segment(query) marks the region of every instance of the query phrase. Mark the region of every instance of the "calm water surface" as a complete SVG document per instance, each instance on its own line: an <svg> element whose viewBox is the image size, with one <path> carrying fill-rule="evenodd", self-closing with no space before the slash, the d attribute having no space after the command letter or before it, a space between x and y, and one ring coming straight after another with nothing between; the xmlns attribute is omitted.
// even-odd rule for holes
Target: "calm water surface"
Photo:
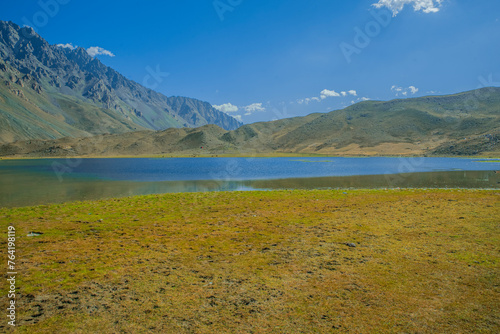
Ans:
<svg viewBox="0 0 500 334"><path fill-rule="evenodd" d="M0 160L0 206L21 206L80 200L97 199L159 193L249 190L293 189L356 188L393 188L397 187L440 188L500 188L500 160L441 158L376 158L176 158L154 159L143 158L129 159L62 159Z"/></svg>

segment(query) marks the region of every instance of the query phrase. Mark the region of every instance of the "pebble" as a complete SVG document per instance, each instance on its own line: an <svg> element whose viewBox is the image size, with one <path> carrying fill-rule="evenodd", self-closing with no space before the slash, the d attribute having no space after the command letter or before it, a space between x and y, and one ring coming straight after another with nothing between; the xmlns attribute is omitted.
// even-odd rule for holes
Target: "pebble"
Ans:
<svg viewBox="0 0 500 334"><path fill-rule="evenodd" d="M356 244L354 243L346 243L347 246L352 247L356 247Z"/></svg>

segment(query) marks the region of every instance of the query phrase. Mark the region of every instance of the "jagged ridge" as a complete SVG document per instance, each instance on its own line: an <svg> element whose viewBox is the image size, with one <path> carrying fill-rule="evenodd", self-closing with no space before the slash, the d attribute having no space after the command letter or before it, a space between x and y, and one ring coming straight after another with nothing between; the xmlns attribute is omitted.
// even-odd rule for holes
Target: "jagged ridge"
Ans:
<svg viewBox="0 0 500 334"><path fill-rule="evenodd" d="M185 97L167 97L126 78L116 71L102 64L99 60L88 55L85 49L79 47L74 50L51 45L29 27L22 28L11 22L0 21L0 124L2 132L0 141L6 142L14 140L37 138L55 138L68 135L75 136L104 133L119 133L143 129L162 130L172 127L197 127L209 124L215 124L227 130L235 129L241 125L237 120L213 108L209 103Z"/></svg>

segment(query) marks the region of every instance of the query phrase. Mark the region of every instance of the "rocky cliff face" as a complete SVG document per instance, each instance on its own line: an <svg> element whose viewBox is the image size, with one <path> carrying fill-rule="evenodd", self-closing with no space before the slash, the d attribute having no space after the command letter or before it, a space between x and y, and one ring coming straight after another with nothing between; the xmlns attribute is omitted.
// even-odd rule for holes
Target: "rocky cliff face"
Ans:
<svg viewBox="0 0 500 334"><path fill-rule="evenodd" d="M22 28L13 23L0 21L0 124L4 132L18 132L19 129L3 128L9 122L11 126L28 121L20 118L15 109L30 109L30 103L39 110L32 110L33 113L50 123L42 112L64 119L64 123L90 134L109 132L120 132L141 129L161 130L172 127L196 127L208 124L215 124L227 130L237 129L241 124L237 120L215 109L208 103L186 97L167 97L126 78L116 71L104 65L97 59L93 58L82 48L72 49L51 45L29 27ZM88 121L84 124L70 116L79 107L81 112L94 114L87 115ZM98 121L100 113L111 119L105 127ZM57 133L51 133L43 138L58 137ZM18 133L15 138L24 139Z"/></svg>

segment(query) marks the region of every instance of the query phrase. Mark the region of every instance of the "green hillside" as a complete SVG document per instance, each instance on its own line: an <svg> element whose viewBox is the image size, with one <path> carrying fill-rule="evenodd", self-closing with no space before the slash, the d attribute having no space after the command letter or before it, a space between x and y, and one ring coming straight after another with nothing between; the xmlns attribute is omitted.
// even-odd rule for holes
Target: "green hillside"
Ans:
<svg viewBox="0 0 500 334"><path fill-rule="evenodd" d="M19 142L0 146L0 156L98 156L177 155L237 155L276 154L367 155L500 155L500 88L485 88L448 96L440 96L388 101L368 101L359 103L344 109L324 114L312 114L307 116L245 125L233 131L228 131L214 125L209 125L193 129L170 129L163 131L142 131L126 134L104 135L90 138Z"/></svg>

